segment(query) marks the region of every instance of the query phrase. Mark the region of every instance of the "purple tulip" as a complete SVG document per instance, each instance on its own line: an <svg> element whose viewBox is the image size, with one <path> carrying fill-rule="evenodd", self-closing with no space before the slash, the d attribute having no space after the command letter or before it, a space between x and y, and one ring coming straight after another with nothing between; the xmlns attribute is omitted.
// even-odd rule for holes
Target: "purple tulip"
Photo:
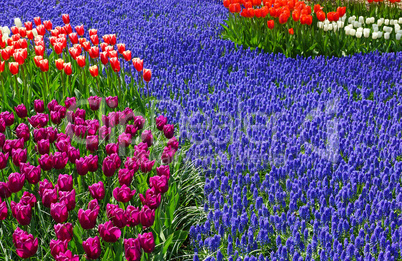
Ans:
<svg viewBox="0 0 402 261"><path fill-rule="evenodd" d="M138 236L140 243L141 247L144 251L144 252L148 253L152 253L153 252L155 248L155 244L154 237L152 232L147 232L149 233L139 234Z"/></svg>
<svg viewBox="0 0 402 261"><path fill-rule="evenodd" d="M157 117L156 120L156 125L158 130L162 131L164 126L167 124L167 118L162 115L161 115Z"/></svg>
<svg viewBox="0 0 402 261"><path fill-rule="evenodd" d="M153 136L151 130L146 130L142 132L141 136L142 142L147 143L148 147L150 147L153 143Z"/></svg>
<svg viewBox="0 0 402 261"><path fill-rule="evenodd" d="M67 240L61 241L63 240L53 240L53 238L50 242L50 247L51 255L55 258L59 253L63 253L67 251L68 247L68 242Z"/></svg>
<svg viewBox="0 0 402 261"><path fill-rule="evenodd" d="M6 169L8 159L9 157L9 153L2 154L4 153L0 152L0 170L4 169L5 167Z"/></svg>
<svg viewBox="0 0 402 261"><path fill-rule="evenodd" d="M174 125L168 125L168 124L164 126L163 129L164 134L167 139L169 139L173 137L174 135Z"/></svg>
<svg viewBox="0 0 402 261"><path fill-rule="evenodd" d="M128 186L131 184L134 174L135 173L134 170L126 169L120 169L118 172L118 177L120 186L122 186L124 184Z"/></svg>
<svg viewBox="0 0 402 261"><path fill-rule="evenodd" d="M70 211L74 209L76 205L76 193L74 188L73 190L69 191L59 191L59 202L62 203L66 205L68 211Z"/></svg>
<svg viewBox="0 0 402 261"><path fill-rule="evenodd" d="M66 114L67 119L68 123L73 124L75 121L75 113L72 111L67 111Z"/></svg>
<svg viewBox="0 0 402 261"><path fill-rule="evenodd" d="M117 153L118 152L118 148L119 148L117 143L109 143L111 144L107 144L105 150L106 148L106 152L109 156L110 155L114 153Z"/></svg>
<svg viewBox="0 0 402 261"><path fill-rule="evenodd" d="M78 255L73 255L71 251L69 250L68 250L64 252L60 252L56 257L55 260L58 261L79 261L80 259Z"/></svg>
<svg viewBox="0 0 402 261"><path fill-rule="evenodd" d="M2 149L6 140L6 138L4 134L0 132L0 149Z"/></svg>
<svg viewBox="0 0 402 261"><path fill-rule="evenodd" d="M3 152L7 153L12 152L12 149L23 149L24 147L24 139L17 139L13 140L6 140L3 146Z"/></svg>
<svg viewBox="0 0 402 261"><path fill-rule="evenodd" d="M1 112L0 114L0 118L3 118L6 124L6 126L10 126L13 125L15 119L14 118L14 114L12 112L6 111L5 112Z"/></svg>
<svg viewBox="0 0 402 261"><path fill-rule="evenodd" d="M68 216L68 211L67 207L64 203L60 202L56 202L58 203L51 203L51 208L50 213L55 222L59 223L63 223L67 220Z"/></svg>
<svg viewBox="0 0 402 261"><path fill-rule="evenodd" d="M73 188L73 179L72 175L66 174L60 174L58 177L58 179L57 184L60 191L71 191Z"/></svg>
<svg viewBox="0 0 402 261"><path fill-rule="evenodd" d="M66 154L71 146L71 141L69 137L66 137L68 138L58 140L55 144L56 147L59 152L65 152L66 152Z"/></svg>
<svg viewBox="0 0 402 261"><path fill-rule="evenodd" d="M50 182L46 179L42 180L44 181L39 181L39 195L42 197L45 190L46 189L52 189L54 188L52 183ZM56 194L56 199L57 197L57 192ZM50 207L50 204L49 205Z"/></svg>
<svg viewBox="0 0 402 261"><path fill-rule="evenodd" d="M29 184L36 184L39 182L41 175L41 170L40 166L34 166L29 164L31 163L20 163L20 171L25 177Z"/></svg>
<svg viewBox="0 0 402 261"><path fill-rule="evenodd" d="M21 163L26 163L27 159L27 149L13 149L12 152L12 160L15 166L19 167Z"/></svg>
<svg viewBox="0 0 402 261"><path fill-rule="evenodd" d="M99 181L99 182L92 185L88 187L89 189L90 194L94 199L101 200L105 197L105 190L104 185L102 181Z"/></svg>
<svg viewBox="0 0 402 261"><path fill-rule="evenodd" d="M50 144L49 140L45 139L41 139L43 140L38 141L37 145L35 147L36 150L40 155L49 154L50 148Z"/></svg>
<svg viewBox="0 0 402 261"><path fill-rule="evenodd" d="M107 120L105 117L105 121L106 120L108 124L106 125L112 128L114 128L117 124L118 126L120 118L119 115L121 115L117 112L110 112L107 117ZM103 119L102 120L103 122Z"/></svg>
<svg viewBox="0 0 402 261"><path fill-rule="evenodd" d="M98 216L100 207L99 206L93 209L86 209L88 210L79 209L78 214L78 219L83 229L90 229L94 228L96 224L96 220Z"/></svg>
<svg viewBox="0 0 402 261"><path fill-rule="evenodd" d="M88 98L89 105L91 110L95 111L99 110L102 99L101 97L96 96L92 96Z"/></svg>
<svg viewBox="0 0 402 261"><path fill-rule="evenodd" d="M18 173L11 173L8 178L8 187L9 189L12 193L16 193L20 191L24 185L25 181L25 175Z"/></svg>
<svg viewBox="0 0 402 261"><path fill-rule="evenodd" d="M86 111L83 109L77 108L75 112L75 116L77 119L77 117L82 119L85 120L86 118Z"/></svg>
<svg viewBox="0 0 402 261"><path fill-rule="evenodd" d="M55 152L53 156L53 164L55 169L61 169L65 168L66 165L68 161L67 153L63 152Z"/></svg>
<svg viewBox="0 0 402 261"><path fill-rule="evenodd" d="M56 105L54 108L54 112L58 112L60 116L61 119L64 119L66 117L66 113L67 111L66 107L65 107L61 105Z"/></svg>
<svg viewBox="0 0 402 261"><path fill-rule="evenodd" d="M124 148L129 146L131 144L131 140L132 138L131 134L123 133L122 134L118 136L118 143L120 147L124 147Z"/></svg>
<svg viewBox="0 0 402 261"><path fill-rule="evenodd" d="M126 212L128 216L128 224L130 227L134 227L140 224L140 212L141 212L140 208L130 205L128 206L127 207Z"/></svg>
<svg viewBox="0 0 402 261"><path fill-rule="evenodd" d="M166 176L154 176L149 179L150 187L155 189L156 192L159 193L163 194L167 192L169 187L168 184L168 180Z"/></svg>
<svg viewBox="0 0 402 261"><path fill-rule="evenodd" d="M16 129L16 135L19 139L23 138L25 143L26 142L28 141L30 137L30 133L29 128L26 124L22 123L18 125Z"/></svg>
<svg viewBox="0 0 402 261"><path fill-rule="evenodd" d="M15 107L14 108L18 117L23 119L24 118L28 117L27 116L27 110L24 104L21 104Z"/></svg>
<svg viewBox="0 0 402 261"><path fill-rule="evenodd" d="M45 109L44 104L45 103L41 100L38 99L34 101L34 110L38 113L43 113Z"/></svg>
<svg viewBox="0 0 402 261"><path fill-rule="evenodd" d="M0 117L0 133L4 133L6 129L6 123L4 119Z"/></svg>
<svg viewBox="0 0 402 261"><path fill-rule="evenodd" d="M119 205L107 204L106 208L107 216L113 223L113 224L119 228L122 228L127 225L128 219L128 214L122 209L117 206Z"/></svg>
<svg viewBox="0 0 402 261"><path fill-rule="evenodd" d="M85 157L88 163L88 170L91 172L96 172L98 169L98 157L97 155L93 156L95 155L89 155Z"/></svg>
<svg viewBox="0 0 402 261"><path fill-rule="evenodd" d="M100 224L98 228L100 236L105 242L112 243L116 242L119 239L121 235L121 230L117 227L113 226L112 222L110 221L108 221L103 224Z"/></svg>
<svg viewBox="0 0 402 261"><path fill-rule="evenodd" d="M145 122L145 121L144 117L140 116L135 116L134 119L134 126L138 129L143 129Z"/></svg>
<svg viewBox="0 0 402 261"><path fill-rule="evenodd" d="M165 147L162 153L161 158L162 162L165 164L169 164L173 161L176 150L171 147Z"/></svg>
<svg viewBox="0 0 402 261"><path fill-rule="evenodd" d="M168 165L163 165L161 166L156 168L156 172L158 176L166 176L169 181L170 175L170 170Z"/></svg>
<svg viewBox="0 0 402 261"><path fill-rule="evenodd" d="M75 110L77 106L76 101L76 97L70 97L72 98L66 97L65 103L65 107L66 109L71 111Z"/></svg>
<svg viewBox="0 0 402 261"><path fill-rule="evenodd" d="M147 228L147 227L151 227L153 225L155 218L155 211L154 209L150 209L149 207L145 205L141 210L140 215L140 219L141 225Z"/></svg>
<svg viewBox="0 0 402 261"><path fill-rule="evenodd" d="M32 216L32 208L30 205L26 205L12 201L10 203L12 214L15 219L17 219L17 221L20 225L25 226L30 224Z"/></svg>
<svg viewBox="0 0 402 261"><path fill-rule="evenodd" d="M52 127L47 127L46 129L45 127L47 138L48 139L50 143L54 143L59 135L57 129ZM60 134L62 134L61 132Z"/></svg>
<svg viewBox="0 0 402 261"><path fill-rule="evenodd" d="M34 129L33 134L34 140L36 143L40 141L40 140L47 139L47 130L44 128L40 128L38 129Z"/></svg>
<svg viewBox="0 0 402 261"><path fill-rule="evenodd" d="M161 200L161 194L157 192L156 192L155 188L151 188L146 191L146 195L145 197L141 194L139 195L140 199L144 206L145 205L146 205L152 209L155 209L159 207Z"/></svg>
<svg viewBox="0 0 402 261"><path fill-rule="evenodd" d="M28 234L24 231L20 229L17 227L13 234L13 241L16 248L16 252L19 257L26 259L31 257L36 254L38 247L38 239L34 238L32 234Z"/></svg>
<svg viewBox="0 0 402 261"><path fill-rule="evenodd" d="M101 249L100 240L98 236L96 236L92 238L89 238L85 241L83 241L82 245L88 259L94 260L99 258L101 254Z"/></svg>
<svg viewBox="0 0 402 261"><path fill-rule="evenodd" d="M136 151L140 152L141 151L147 151L148 149L148 144L144 142L140 142L139 144L134 146L135 150Z"/></svg>
<svg viewBox="0 0 402 261"><path fill-rule="evenodd" d="M134 158L127 157L127 159L124 165L127 169L131 170L135 173L139 170L140 166L138 162L137 163L137 158L132 157Z"/></svg>
<svg viewBox="0 0 402 261"><path fill-rule="evenodd" d="M111 97L113 96L108 96L110 97L106 97L106 103L108 107L112 108L112 109L117 107L118 105L118 98L117 96Z"/></svg>
<svg viewBox="0 0 402 261"><path fill-rule="evenodd" d="M105 158L102 165L102 169L103 173L106 177L110 177L114 175L117 168L116 163L113 157L109 156Z"/></svg>
<svg viewBox="0 0 402 261"><path fill-rule="evenodd" d="M120 187L122 188L116 187L113 191L113 195L115 199L119 202L126 203L130 201L135 194L136 190L132 190L124 184Z"/></svg>
<svg viewBox="0 0 402 261"><path fill-rule="evenodd" d="M24 192L21 198L19 203L30 206L32 208L36 204L37 200L34 194L29 193L28 191L24 191Z"/></svg>
<svg viewBox="0 0 402 261"><path fill-rule="evenodd" d="M125 132L126 133L132 135L130 136L135 136L138 130L138 128L137 128L133 125L126 125Z"/></svg>
<svg viewBox="0 0 402 261"><path fill-rule="evenodd" d="M52 101L48 103L47 108L48 106L49 111L54 111L54 108L57 104L58 106L58 104L57 100L53 99Z"/></svg>
<svg viewBox="0 0 402 261"><path fill-rule="evenodd" d="M124 239L125 256L128 261L137 261L141 260L141 248L139 238L133 239L135 238L131 238L127 239Z"/></svg>
<svg viewBox="0 0 402 261"><path fill-rule="evenodd" d="M0 199L0 221L4 220L6 219L8 214L8 210L7 207L6 202L1 202L1 197Z"/></svg>
<svg viewBox="0 0 402 261"><path fill-rule="evenodd" d="M63 224L58 224L54 225L54 228L57 239L71 241L73 236L73 225L70 223L65 223Z"/></svg>
<svg viewBox="0 0 402 261"><path fill-rule="evenodd" d="M70 162L71 163L75 164L77 159L81 158L80 157L80 153L79 149L78 149L74 147L71 146L68 148L67 155Z"/></svg>
<svg viewBox="0 0 402 261"><path fill-rule="evenodd" d="M42 155L38 160L38 162L41 168L45 171L50 171L53 167L53 158L52 154L44 154L46 155Z"/></svg>
<svg viewBox="0 0 402 261"><path fill-rule="evenodd" d="M87 134L87 131L88 127L84 125L75 125L74 130L74 132L75 136L76 136L83 139L86 138Z"/></svg>
<svg viewBox="0 0 402 261"><path fill-rule="evenodd" d="M141 171L145 173L147 173L151 171L154 165L155 161L149 161L147 160L142 162L140 168L141 166Z"/></svg>
<svg viewBox="0 0 402 261"><path fill-rule="evenodd" d="M8 187L8 184L4 182L0 182L0 197L4 199L5 198L6 198L10 197L12 193L11 192Z"/></svg>
<svg viewBox="0 0 402 261"><path fill-rule="evenodd" d="M98 150L99 143L99 139L98 136L87 136L86 141L86 149L92 152L96 152L94 151Z"/></svg>
<svg viewBox="0 0 402 261"><path fill-rule="evenodd" d="M50 208L51 206L51 204L56 203L58 199L57 195L57 188L52 189L48 188L50 189L44 189L44 190L41 196L42 200L42 203L45 207Z"/></svg>
<svg viewBox="0 0 402 261"><path fill-rule="evenodd" d="M28 122L35 128L42 128L46 126L49 120L49 116L46 114L39 113L36 115L34 115L29 118L28 117Z"/></svg>
<svg viewBox="0 0 402 261"><path fill-rule="evenodd" d="M89 170L89 166L88 161L84 156L84 158L80 158L75 161L76 167L78 174L82 176L87 174Z"/></svg>
<svg viewBox="0 0 402 261"><path fill-rule="evenodd" d="M110 139L111 129L112 128L105 126L101 126L103 127L100 127L99 131L99 135L101 140L104 140L108 141Z"/></svg>
<svg viewBox="0 0 402 261"><path fill-rule="evenodd" d="M57 111L51 111L50 114L52 123L57 124L55 125L59 125L61 123L62 117L61 119L61 114Z"/></svg>
<svg viewBox="0 0 402 261"><path fill-rule="evenodd" d="M123 112L124 116L124 122L126 123L133 120L134 118L134 113L132 109L130 108L125 108Z"/></svg>

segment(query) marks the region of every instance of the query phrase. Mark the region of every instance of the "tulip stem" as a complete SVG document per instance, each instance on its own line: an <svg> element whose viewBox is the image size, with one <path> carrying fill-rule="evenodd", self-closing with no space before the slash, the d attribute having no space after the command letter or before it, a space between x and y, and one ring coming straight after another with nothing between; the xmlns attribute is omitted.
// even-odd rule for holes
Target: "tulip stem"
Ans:
<svg viewBox="0 0 402 261"><path fill-rule="evenodd" d="M61 75L61 86L63 94L63 97L65 97L65 88L63 86L63 75L62 70L60 71Z"/></svg>
<svg viewBox="0 0 402 261"><path fill-rule="evenodd" d="M43 84L44 88L43 97L44 102L46 102L47 92L47 86L45 78L44 72L42 72Z"/></svg>
<svg viewBox="0 0 402 261"><path fill-rule="evenodd" d="M17 94L18 100L20 103L21 99L21 98L18 86L17 80L17 76L16 75L14 76L15 82L15 87Z"/></svg>
<svg viewBox="0 0 402 261"><path fill-rule="evenodd" d="M6 92L5 91L3 77L1 73L0 76L0 80L2 89L3 103L3 111L6 108L7 98Z"/></svg>
<svg viewBox="0 0 402 261"><path fill-rule="evenodd" d="M146 86L147 84L147 91L148 99L150 97L149 88L149 83L147 82Z"/></svg>
<svg viewBox="0 0 402 261"><path fill-rule="evenodd" d="M26 81L25 72L24 66L22 64L21 69L23 79L24 91L24 103L27 107L29 105L28 102L28 90Z"/></svg>
<svg viewBox="0 0 402 261"><path fill-rule="evenodd" d="M99 95L100 93L99 85L97 77L95 77L97 87L98 93Z"/></svg>

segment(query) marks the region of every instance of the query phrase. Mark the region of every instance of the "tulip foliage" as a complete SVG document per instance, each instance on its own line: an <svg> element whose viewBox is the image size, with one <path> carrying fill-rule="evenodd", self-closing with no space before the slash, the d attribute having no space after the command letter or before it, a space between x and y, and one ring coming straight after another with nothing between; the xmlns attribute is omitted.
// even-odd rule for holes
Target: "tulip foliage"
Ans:
<svg viewBox="0 0 402 261"><path fill-rule="evenodd" d="M311 5L303 1L293 0L286 1L280 0L253 1L249 0L224 0L223 4L231 14L222 26L224 28L222 37L233 41L238 45L242 45L246 47L262 49L268 52L277 53L284 53L287 57L323 55L328 56L342 56L357 53L365 53L377 50L384 52L402 51L402 46L400 34L391 38L387 37L379 37L365 41L358 41L344 30L347 17L362 14L366 16L379 16L384 14L387 19L396 18L397 24L402 16L402 11L393 4L392 6L381 4L370 5L369 11L355 7L351 9L354 13L347 9L354 5L352 3L345 6L335 6L331 3L326 2L323 6L319 4ZM324 24L326 30L322 31ZM372 31L377 30L373 27Z"/></svg>
<svg viewBox="0 0 402 261"><path fill-rule="evenodd" d="M187 236L187 232L172 229L174 211L178 205L178 189L171 172L178 170L179 164L174 158L180 146L175 136L175 127L162 115L155 118L153 114L139 115L129 107L123 108L117 96L103 98L91 95L86 102L80 102L74 97L66 98L63 105L56 100L46 103L38 99L32 104L33 112L27 112L25 105L17 105L13 111L4 111L0 113L0 168L2 177L0 183L0 220L3 233L10 236L8 240L13 242L11 259L16 260L17 256L24 259L44 260L49 258L49 254L56 260L78 260L82 257L92 260L122 260L123 255L127 260L161 259L167 251L172 240L183 242ZM82 109L89 106L89 110Z"/></svg>

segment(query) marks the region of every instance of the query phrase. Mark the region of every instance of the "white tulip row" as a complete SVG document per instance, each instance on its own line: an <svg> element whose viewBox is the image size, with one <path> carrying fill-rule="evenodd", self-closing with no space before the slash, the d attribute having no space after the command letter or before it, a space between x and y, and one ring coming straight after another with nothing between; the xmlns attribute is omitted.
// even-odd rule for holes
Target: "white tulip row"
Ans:
<svg viewBox="0 0 402 261"><path fill-rule="evenodd" d="M2 41L7 41L8 38L10 38L10 34L11 32L9 27L7 26L3 26L5 27L0 26L0 31L1 31L3 36L2 37ZM16 27L21 28L19 27L23 27L23 24L20 18L14 18L14 22ZM37 30L35 29L32 30L34 37L38 35Z"/></svg>
<svg viewBox="0 0 402 261"><path fill-rule="evenodd" d="M371 38L375 40L383 37L387 40L390 39L391 33L395 31L395 39L400 40L402 36L402 32L401 28L402 22L402 17L398 19L400 20L392 19L379 18L376 22L374 17L365 18L361 16L357 18L356 16L352 16L348 18L345 16L336 22L329 22L327 19L323 22L318 22L317 27L326 31L336 31L340 29L340 28L344 28L346 35L355 36L358 38L364 37L369 38L371 34ZM363 25L369 25L372 24L372 29L368 28L363 28ZM347 25L344 24L347 23Z"/></svg>

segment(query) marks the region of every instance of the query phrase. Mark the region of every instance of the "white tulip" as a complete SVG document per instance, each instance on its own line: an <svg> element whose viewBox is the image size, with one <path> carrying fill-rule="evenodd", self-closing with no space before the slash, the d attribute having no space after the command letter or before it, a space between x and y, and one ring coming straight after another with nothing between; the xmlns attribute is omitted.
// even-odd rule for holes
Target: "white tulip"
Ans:
<svg viewBox="0 0 402 261"><path fill-rule="evenodd" d="M387 32L385 33L384 34L384 39L388 40L390 38L390 34L391 33Z"/></svg>
<svg viewBox="0 0 402 261"><path fill-rule="evenodd" d="M361 27L360 27L355 30L358 32L363 32L363 28Z"/></svg>
<svg viewBox="0 0 402 261"><path fill-rule="evenodd" d="M2 27L3 36L4 34L8 36L9 36L9 35L11 32L8 26L3 26L5 27Z"/></svg>
<svg viewBox="0 0 402 261"><path fill-rule="evenodd" d="M344 22L342 20L341 25L340 27L343 28L344 26Z"/></svg>
<svg viewBox="0 0 402 261"><path fill-rule="evenodd" d="M356 17L354 16L350 17L349 16L348 23L353 23L355 21Z"/></svg>
<svg viewBox="0 0 402 261"><path fill-rule="evenodd" d="M373 32L372 37L373 41L374 40L378 38L378 33L377 32Z"/></svg>
<svg viewBox="0 0 402 261"><path fill-rule="evenodd" d="M329 20L327 19L325 19L324 22L325 25L328 25L329 24Z"/></svg>
<svg viewBox="0 0 402 261"><path fill-rule="evenodd" d="M321 29L323 29L323 22L319 21L317 24L317 27Z"/></svg>
<svg viewBox="0 0 402 261"><path fill-rule="evenodd" d="M365 23L367 24L371 24L371 18L368 17L368 19L367 17Z"/></svg>
<svg viewBox="0 0 402 261"><path fill-rule="evenodd" d="M350 29L347 25L344 29L345 30L345 34L348 35L349 35L350 31Z"/></svg>
<svg viewBox="0 0 402 261"><path fill-rule="evenodd" d="M340 18L340 21L345 22L347 17L346 16L345 14L344 16Z"/></svg>
<svg viewBox="0 0 402 261"><path fill-rule="evenodd" d="M338 31L338 27L336 23L332 25L334 32Z"/></svg>
<svg viewBox="0 0 402 261"><path fill-rule="evenodd" d="M356 30L354 29L350 29L349 31L349 35L354 36L356 35Z"/></svg>
<svg viewBox="0 0 402 261"><path fill-rule="evenodd" d="M378 30L378 25L374 24L373 25L373 30L374 32L378 32L379 28Z"/></svg>
<svg viewBox="0 0 402 261"><path fill-rule="evenodd" d="M328 26L328 30L331 31L333 30L333 28L332 24L329 24Z"/></svg>
<svg viewBox="0 0 402 261"><path fill-rule="evenodd" d="M356 34L356 38L361 38L362 36L362 32L361 31L357 31Z"/></svg>
<svg viewBox="0 0 402 261"><path fill-rule="evenodd" d="M400 31L396 31L396 33L402 34L402 30L398 30Z"/></svg>
<svg viewBox="0 0 402 261"><path fill-rule="evenodd" d="M364 17L363 16L359 16L359 23L363 24L364 22Z"/></svg>
<svg viewBox="0 0 402 261"><path fill-rule="evenodd" d="M398 42L401 38L402 34L398 34L400 33L396 34L396 40L398 40Z"/></svg>
<svg viewBox="0 0 402 261"><path fill-rule="evenodd" d="M15 24L17 28L19 28L23 26L22 24L22 20L21 22L20 18L14 18L14 24Z"/></svg>
<svg viewBox="0 0 402 261"><path fill-rule="evenodd" d="M341 28L342 26L341 27L342 22L340 21L338 21L336 22L338 27Z"/></svg>
<svg viewBox="0 0 402 261"><path fill-rule="evenodd" d="M379 27L382 26L383 22L384 24L384 19L383 18L379 18L381 19L377 20L377 24Z"/></svg>
<svg viewBox="0 0 402 261"><path fill-rule="evenodd" d="M394 25L394 20L392 18L389 22L390 25Z"/></svg>
<svg viewBox="0 0 402 261"><path fill-rule="evenodd" d="M389 19L385 19L384 22L385 25L389 25Z"/></svg>
<svg viewBox="0 0 402 261"><path fill-rule="evenodd" d="M379 38L381 38L383 34L380 30L378 33L377 31L378 37Z"/></svg>
<svg viewBox="0 0 402 261"><path fill-rule="evenodd" d="M394 25L395 31L399 31L401 27L399 24L395 23Z"/></svg>
<svg viewBox="0 0 402 261"><path fill-rule="evenodd" d="M5 42L8 40L9 36L5 34L2 36L2 41Z"/></svg>
<svg viewBox="0 0 402 261"><path fill-rule="evenodd" d="M32 31L34 37L38 36L37 30L34 28Z"/></svg>
<svg viewBox="0 0 402 261"><path fill-rule="evenodd" d="M365 38L368 38L370 34L370 29L366 28L363 30L363 34Z"/></svg>
<svg viewBox="0 0 402 261"><path fill-rule="evenodd" d="M402 24L402 17L400 17L399 20L399 24Z"/></svg>
<svg viewBox="0 0 402 261"><path fill-rule="evenodd" d="M325 32L328 31L328 25L326 24L325 23L323 28Z"/></svg>
<svg viewBox="0 0 402 261"><path fill-rule="evenodd" d="M373 17L371 17L371 23L375 23L375 18Z"/></svg>

